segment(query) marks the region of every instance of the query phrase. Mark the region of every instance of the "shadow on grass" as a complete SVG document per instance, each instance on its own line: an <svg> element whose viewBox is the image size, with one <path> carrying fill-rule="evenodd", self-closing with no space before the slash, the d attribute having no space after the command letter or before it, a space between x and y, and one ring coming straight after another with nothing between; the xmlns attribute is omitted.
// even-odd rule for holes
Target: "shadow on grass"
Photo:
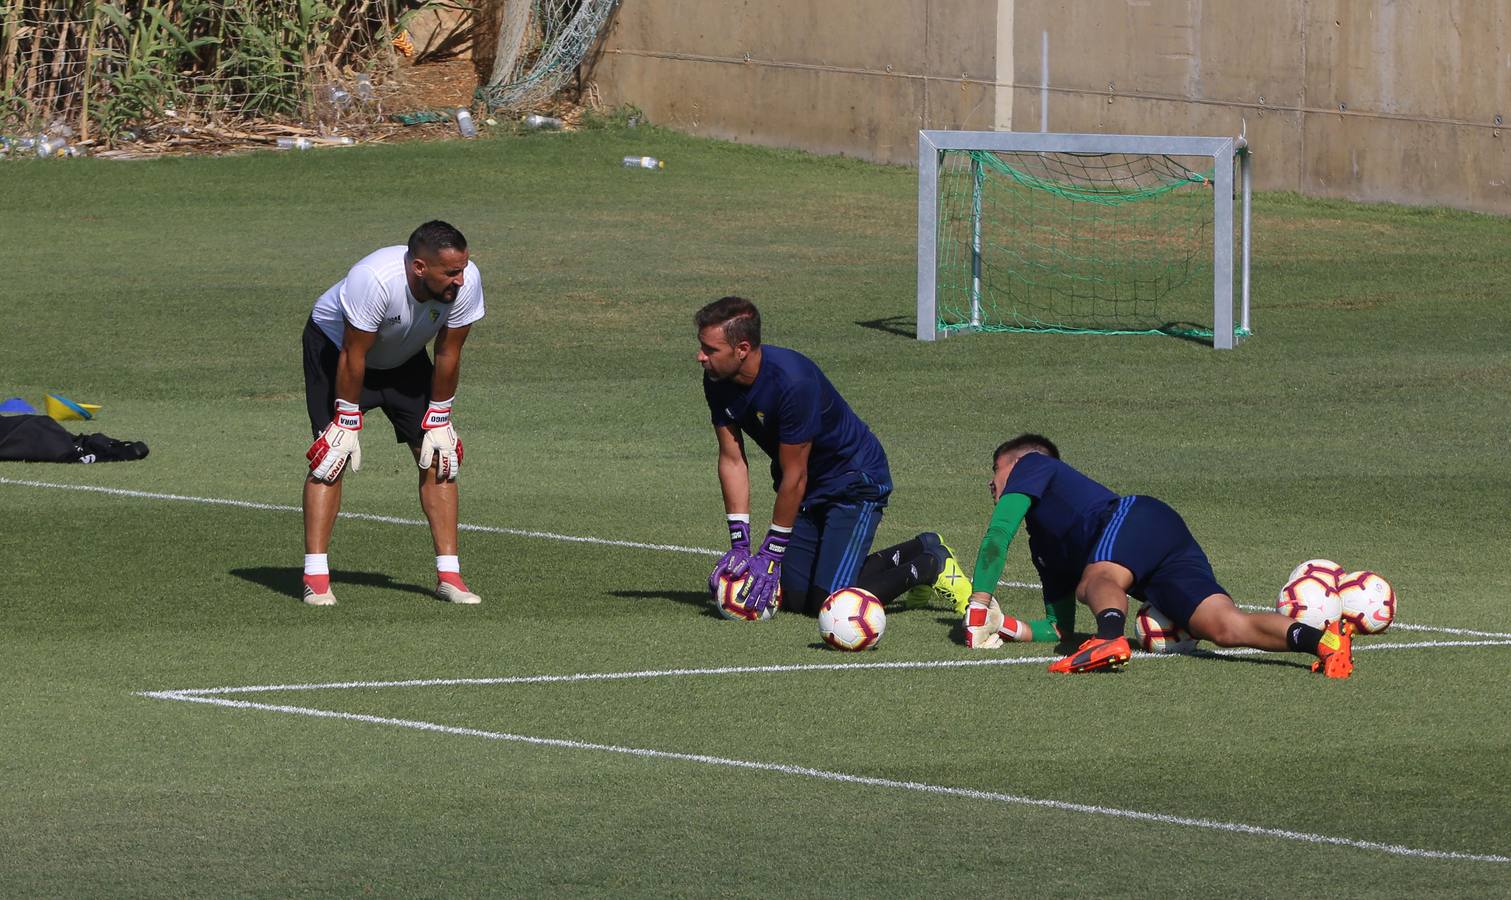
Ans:
<svg viewBox="0 0 1511 900"><path fill-rule="evenodd" d="M1199 648L1185 655L1195 658L1219 661L1229 663L1239 663L1268 666L1279 666L1306 669L1310 670L1311 661L1298 661L1293 659L1272 654L1260 655L1249 654L1239 655L1230 655Z"/></svg>
<svg viewBox="0 0 1511 900"><path fill-rule="evenodd" d="M1179 322L1168 322L1156 329L1167 336L1193 343L1209 348L1214 346L1215 342L1214 337L1191 333L1204 327L1193 323Z"/></svg>
<svg viewBox="0 0 1511 900"><path fill-rule="evenodd" d="M879 319L860 321L853 323L861 327L912 339L916 337L916 318L912 316L900 315Z"/></svg>
<svg viewBox="0 0 1511 900"><path fill-rule="evenodd" d="M716 618L722 618L714 608L713 601L708 591L662 590L623 590L609 592L610 596L631 600L644 600L649 599L666 600L700 608L705 615Z"/></svg>
<svg viewBox="0 0 1511 900"><path fill-rule="evenodd" d="M259 566L231 569L230 574L269 589L294 602L302 602L303 584L302 580L303 574L302 569L294 567ZM386 574L374 572L341 572L331 574L332 585L355 585L393 590L420 595L441 602L431 590L419 585L396 581Z"/></svg>
<svg viewBox="0 0 1511 900"><path fill-rule="evenodd" d="M876 649L880 644L874 645L866 650L856 651L847 651L839 650L826 644L822 641L816 641L807 645L809 649L823 652L834 656L837 661L842 658L853 656L864 658L864 655Z"/></svg>
<svg viewBox="0 0 1511 900"><path fill-rule="evenodd" d="M1047 642L1022 642L1026 643L1035 643L1043 647L1048 651L1061 655L1068 655L1076 651L1081 643L1091 635L1073 634L1069 637L1064 638L1052 645ZM937 623L948 629L950 641L964 648L965 642L965 632L960 618L951 615L936 616Z"/></svg>
<svg viewBox="0 0 1511 900"><path fill-rule="evenodd" d="M1204 334L1205 327L1196 323L1173 321L1160 324L1145 331L1129 332L1143 334L1155 333L1209 348L1215 346L1215 339L1209 334ZM912 339L916 337L916 317L900 315L879 319L858 321L854 324L862 327ZM1099 333L1094 330L1076 329L1063 329L1052 327L1037 328L1025 327L1009 330L1016 333L1042 333L1046 334L1067 333ZM963 329L968 333L978 329Z"/></svg>

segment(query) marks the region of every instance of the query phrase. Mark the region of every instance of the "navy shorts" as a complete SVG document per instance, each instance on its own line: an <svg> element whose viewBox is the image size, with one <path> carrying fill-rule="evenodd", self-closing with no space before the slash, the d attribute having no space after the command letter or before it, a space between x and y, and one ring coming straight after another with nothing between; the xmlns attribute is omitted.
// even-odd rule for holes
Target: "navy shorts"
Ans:
<svg viewBox="0 0 1511 900"><path fill-rule="evenodd" d="M1127 496L1119 500L1087 563L1106 561L1114 562L1131 570L1134 580L1128 594L1156 607L1183 628L1188 628L1190 617L1200 603L1211 595L1228 593L1216 580L1210 562L1177 512L1164 502L1149 496Z"/></svg>
<svg viewBox="0 0 1511 900"><path fill-rule="evenodd" d="M421 422L429 404L434 364L423 349L398 367L383 370L367 369L357 403L364 412L373 408L381 408L392 424L397 441L417 446L422 440ZM340 350L311 319L307 323L302 336L303 360L307 408L313 436L318 437L334 418L335 386Z"/></svg>
<svg viewBox="0 0 1511 900"><path fill-rule="evenodd" d="M815 615L825 599L835 590L854 584L861 566L869 553L892 487L861 475L837 496L800 508L782 564L783 610Z"/></svg>

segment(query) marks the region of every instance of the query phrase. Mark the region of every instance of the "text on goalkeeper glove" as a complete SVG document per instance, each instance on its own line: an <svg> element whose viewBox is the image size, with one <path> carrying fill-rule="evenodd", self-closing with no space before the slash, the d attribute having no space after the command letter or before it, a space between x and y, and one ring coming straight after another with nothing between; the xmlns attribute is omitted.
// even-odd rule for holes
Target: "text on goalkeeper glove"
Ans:
<svg viewBox="0 0 1511 900"><path fill-rule="evenodd" d="M306 454L312 477L325 483L334 483L349 464L352 471L360 471L361 461L359 434L362 427L362 412L357 404L337 399L335 417L315 440Z"/></svg>
<svg viewBox="0 0 1511 900"><path fill-rule="evenodd" d="M429 469L434 462L437 470L437 479L441 481L452 481L456 479L463 456L462 445L450 421L452 400L432 401L421 423L423 435L417 462L420 469Z"/></svg>
<svg viewBox="0 0 1511 900"><path fill-rule="evenodd" d="M772 525L759 551L745 563L745 573L748 577L739 595L741 604L759 614L763 612L775 602L780 588L782 560L791 535L791 529Z"/></svg>
<svg viewBox="0 0 1511 900"><path fill-rule="evenodd" d="M710 591L717 592L720 576L725 575L743 566L750 559L750 533L748 521L741 519L729 518L728 523L731 548L721 558L709 578Z"/></svg>

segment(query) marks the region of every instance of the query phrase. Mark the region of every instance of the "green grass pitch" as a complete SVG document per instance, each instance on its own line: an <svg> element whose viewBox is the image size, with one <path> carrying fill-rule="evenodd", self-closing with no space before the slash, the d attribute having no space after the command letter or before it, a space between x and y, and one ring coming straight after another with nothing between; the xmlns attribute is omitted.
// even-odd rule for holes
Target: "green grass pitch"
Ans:
<svg viewBox="0 0 1511 900"><path fill-rule="evenodd" d="M1486 896L1505 893L1511 736L1507 399L1511 394L1504 218L1259 195L1255 203L1254 338L1224 354L1181 339L1004 335L913 341L915 177L910 170L704 141L646 128L236 158L0 163L6 283L0 397L57 391L104 407L92 429L151 444L147 461L82 467L0 464L0 710L0 892L7 896L910 895ZM1267 605L1295 562L1322 555L1390 577L1400 597L1399 628L1361 641L1352 680L1319 680L1294 655L1138 659L1119 676L1051 677L1044 644L971 654L938 610L893 613L879 650L855 657L822 649L813 620L787 614L757 625L718 620L702 591L724 528L690 315L726 292L760 303L769 340L815 357L888 448L897 486L877 546L937 529L970 566L986 517L989 450L1022 429L1050 434L1072 462L1119 491L1157 494L1181 510L1240 603ZM456 417L468 451L462 481L462 568L485 604L459 609L429 599L433 563L408 455L371 419L362 471L348 483L332 551L337 608L298 603L299 492L306 445L298 337L313 300L360 256L437 216L469 235L489 304L466 349ZM1005 578L1035 581L1020 536ZM156 697L143 694L252 685L280 690ZM1009 611L1034 613L1034 591L1004 588ZM665 158L664 172L622 169L629 154ZM772 495L754 478L758 521Z"/></svg>

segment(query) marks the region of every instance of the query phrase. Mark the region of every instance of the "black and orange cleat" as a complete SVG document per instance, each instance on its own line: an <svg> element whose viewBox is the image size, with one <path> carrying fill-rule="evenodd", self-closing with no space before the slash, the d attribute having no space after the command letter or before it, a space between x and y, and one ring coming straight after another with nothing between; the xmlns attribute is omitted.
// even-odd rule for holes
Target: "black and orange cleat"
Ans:
<svg viewBox="0 0 1511 900"><path fill-rule="evenodd" d="M1320 672L1329 678L1349 678L1352 672L1351 641L1353 629L1351 624L1334 621L1327 624L1317 650L1319 658L1312 666L1312 672Z"/></svg>
<svg viewBox="0 0 1511 900"><path fill-rule="evenodd" d="M1131 648L1126 638L1121 636L1113 639L1092 638L1081 644L1076 653L1056 661L1049 666L1049 671L1056 673L1076 673L1098 671L1118 671L1131 659Z"/></svg>

